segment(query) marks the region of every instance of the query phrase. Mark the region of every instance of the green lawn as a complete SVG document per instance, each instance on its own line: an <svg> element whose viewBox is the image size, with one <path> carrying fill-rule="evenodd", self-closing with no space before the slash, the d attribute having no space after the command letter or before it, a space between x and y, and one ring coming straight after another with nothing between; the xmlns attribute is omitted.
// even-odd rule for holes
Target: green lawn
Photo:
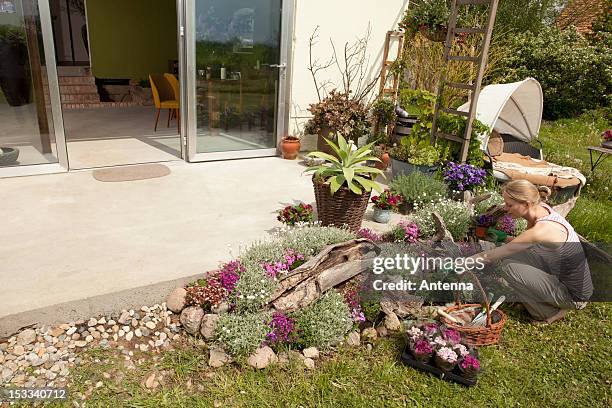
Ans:
<svg viewBox="0 0 612 408"><path fill-rule="evenodd" d="M585 114L575 119L563 119L553 122L543 122L540 135L546 160L562 165L574 167L580 170L587 178L587 184L583 190L575 208L567 217L570 222L579 233L591 241L612 242L612 158L608 157L605 161L599 164L594 173L591 173L588 146L599 146L601 142L600 135L604 130L612 128L612 123L606 119L601 111L593 111Z"/></svg>
<svg viewBox="0 0 612 408"><path fill-rule="evenodd" d="M71 389L72 396L89 391L87 407L123 406L128 407L149 407L172 406L195 407L226 406L264 407L311 406L345 407L352 406L398 406L473 406L606 407L612 405L612 361L609 350L612 331L610 320L612 304L590 304L585 310L570 313L565 320L550 326L533 326L518 312L512 310L500 345L480 348L485 370L476 387L468 388L441 380L403 365L398 358L404 341L398 336L378 341L370 353L364 347L356 348L343 347L317 364L317 370L309 371L299 364L256 371L250 368L228 367L213 371L204 366L206 351L203 346L191 345L180 351L168 351L161 355L144 355L144 361L135 371L122 368L121 360L110 352L90 351L89 362L73 373L75 382ZM158 390L150 392L141 385L152 371L165 370L165 379ZM100 388L93 388L98 380L104 383ZM104 378L103 372L112 373L111 378Z"/></svg>

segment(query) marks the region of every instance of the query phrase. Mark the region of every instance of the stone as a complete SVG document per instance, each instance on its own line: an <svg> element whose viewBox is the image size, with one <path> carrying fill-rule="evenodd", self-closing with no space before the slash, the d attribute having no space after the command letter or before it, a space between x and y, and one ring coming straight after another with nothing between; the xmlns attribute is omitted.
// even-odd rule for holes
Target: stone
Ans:
<svg viewBox="0 0 612 408"><path fill-rule="evenodd" d="M97 325L98 322L97 321L95 318L90 318L88 322L87 321L87 325L90 327L93 327Z"/></svg>
<svg viewBox="0 0 612 408"><path fill-rule="evenodd" d="M112 339L113 337L113 341L117 342L118 340L118 335L116 332L114 335L113 333Z"/></svg>
<svg viewBox="0 0 612 408"><path fill-rule="evenodd" d="M75 345L78 347L82 348L86 346L87 345L87 341L77 341L76 340Z"/></svg>
<svg viewBox="0 0 612 408"><path fill-rule="evenodd" d="M137 319L132 319L131 321L131 325L132 327L136 327L140 324L139 323Z"/></svg>
<svg viewBox="0 0 612 408"><path fill-rule="evenodd" d="M111 320L113 319L109 320L107 323L107 326L114 326L116 324L115 320Z"/></svg>
<svg viewBox="0 0 612 408"><path fill-rule="evenodd" d="M154 373L152 373L146 378L145 383L145 387L148 389L153 389L158 387L159 386L159 382L156 379L156 374Z"/></svg>
<svg viewBox="0 0 612 408"><path fill-rule="evenodd" d="M86 337L85 339L86 343L87 341L88 343L93 341L94 340L93 336L90 335Z"/></svg>
<svg viewBox="0 0 612 408"><path fill-rule="evenodd" d="M376 329L372 327L371 327L364 329L361 334L361 338L365 341L367 342L371 342L376 340L378 336L377 335Z"/></svg>
<svg viewBox="0 0 612 408"><path fill-rule="evenodd" d="M179 313L185 308L186 304L186 299L187 291L183 288L176 288L171 292L166 301L166 305L168 309L175 313Z"/></svg>
<svg viewBox="0 0 612 408"><path fill-rule="evenodd" d="M157 340L154 342L154 346L156 347L160 347L164 344L164 340Z"/></svg>
<svg viewBox="0 0 612 408"><path fill-rule="evenodd" d="M149 307L145 306L142 306L141 308L141 312L142 311L146 313L149 313L151 311Z"/></svg>
<svg viewBox="0 0 612 408"><path fill-rule="evenodd" d="M215 332L218 320L219 320L219 315L215 314L206 314L203 318L201 324L200 330L200 334L207 340L213 339L215 336Z"/></svg>
<svg viewBox="0 0 612 408"><path fill-rule="evenodd" d="M127 326L123 326L121 329L126 333L131 331L131 327L126 325Z"/></svg>
<svg viewBox="0 0 612 408"><path fill-rule="evenodd" d="M145 326L151 330L154 330L156 328L156 324L154 322L150 321L146 323Z"/></svg>
<svg viewBox="0 0 612 408"><path fill-rule="evenodd" d="M25 353L25 349L22 345L18 344L13 348L13 349L12 353L16 356L20 356L24 354Z"/></svg>
<svg viewBox="0 0 612 408"><path fill-rule="evenodd" d="M165 332L161 332L159 335L159 339L163 341L165 341L168 337L166 333Z"/></svg>
<svg viewBox="0 0 612 408"><path fill-rule="evenodd" d="M106 329L105 326L101 325L98 325L96 328L98 332L103 333L107 330Z"/></svg>
<svg viewBox="0 0 612 408"><path fill-rule="evenodd" d="M103 325L107 323L105 322L107 322L105 317L104 316L102 317L99 319L98 318L98 323L99 325Z"/></svg>
<svg viewBox="0 0 612 408"><path fill-rule="evenodd" d="M143 344L140 345L140 350L143 352L147 352L149 349L149 345Z"/></svg>
<svg viewBox="0 0 612 408"><path fill-rule="evenodd" d="M218 348L214 348L210 350L209 359L208 365L214 368L218 368L222 366L231 362L232 360L230 356L226 354L224 350Z"/></svg>
<svg viewBox="0 0 612 408"><path fill-rule="evenodd" d="M61 327L57 327L53 329L48 333L53 337L58 337L62 334L64 333L64 329L61 328Z"/></svg>
<svg viewBox="0 0 612 408"><path fill-rule="evenodd" d="M117 319L118 324L124 325L125 324L130 320L131 316L128 311L124 311L120 316L118 320Z"/></svg>
<svg viewBox="0 0 612 408"><path fill-rule="evenodd" d="M351 346L360 346L361 342L360 335L358 332L352 331L347 337L347 344Z"/></svg>
<svg viewBox="0 0 612 408"><path fill-rule="evenodd" d="M315 363L313 359L309 358L305 358L303 361L306 367L311 370L314 369L315 369Z"/></svg>
<svg viewBox="0 0 612 408"><path fill-rule="evenodd" d="M138 338L142 337L142 332L140 328L139 328L135 330L134 333Z"/></svg>
<svg viewBox="0 0 612 408"><path fill-rule="evenodd" d="M384 326L380 326L376 328L377 333L378 337L386 337L388 334L387 328Z"/></svg>
<svg viewBox="0 0 612 408"><path fill-rule="evenodd" d="M262 369L267 367L271 364L278 362L278 358L272 349L268 346L264 346L259 348L247 359L247 363L251 366L258 369Z"/></svg>
<svg viewBox="0 0 612 408"><path fill-rule="evenodd" d="M199 332L201 322L204 315L204 310L200 307L186 307L182 312L180 317L180 321L184 328L186 332L190 334L195 335Z"/></svg>
<svg viewBox="0 0 612 408"><path fill-rule="evenodd" d="M131 341L134 335L134 332L130 332L132 331L128 332L125 336L125 340L127 341Z"/></svg>
<svg viewBox="0 0 612 408"><path fill-rule="evenodd" d="M225 302L222 302L218 304L212 307L211 306L211 310L214 314L218 314L227 313L229 310L229 304Z"/></svg>
<svg viewBox="0 0 612 408"><path fill-rule="evenodd" d="M56 373L51 371L47 371L45 374L46 379L49 380L54 380L57 376L57 374Z"/></svg>
<svg viewBox="0 0 612 408"><path fill-rule="evenodd" d="M92 333L91 336L92 338L97 340L101 338L101 333L97 331L96 331ZM89 335L88 337L90 337Z"/></svg>
<svg viewBox="0 0 612 408"><path fill-rule="evenodd" d="M315 347L310 347L303 350L303 354L306 358L315 359L319 358L319 350Z"/></svg>
<svg viewBox="0 0 612 408"><path fill-rule="evenodd" d="M126 334L125 333L121 328L118 333L119 338L120 337L122 337Z"/></svg>
<svg viewBox="0 0 612 408"><path fill-rule="evenodd" d="M66 335L71 336L73 334L77 331L77 328L76 327L72 327L70 328L66 331Z"/></svg>
<svg viewBox="0 0 612 408"><path fill-rule="evenodd" d="M3 368L0 374L0 378L2 383L8 382L13 376L14 374L14 372L7 368Z"/></svg>
<svg viewBox="0 0 612 408"><path fill-rule="evenodd" d="M79 340L81 337L82 336L78 333L74 333L71 337L72 340Z"/></svg>
<svg viewBox="0 0 612 408"><path fill-rule="evenodd" d="M17 343L21 345L25 345L33 343L36 339L36 332L32 329L26 329L18 334L16 339Z"/></svg>
<svg viewBox="0 0 612 408"><path fill-rule="evenodd" d="M385 328L391 331L397 331L401 329L401 323L398 317L395 313L391 312L387 312L385 316L384 323Z"/></svg>
<svg viewBox="0 0 612 408"><path fill-rule="evenodd" d="M141 330L142 336L145 337L150 335L150 332L148 328L144 327L142 327Z"/></svg>

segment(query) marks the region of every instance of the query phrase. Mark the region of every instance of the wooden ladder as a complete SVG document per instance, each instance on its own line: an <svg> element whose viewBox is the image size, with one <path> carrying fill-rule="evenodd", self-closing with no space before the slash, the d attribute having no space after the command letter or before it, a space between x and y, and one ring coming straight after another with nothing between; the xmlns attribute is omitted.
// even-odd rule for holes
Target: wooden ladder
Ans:
<svg viewBox="0 0 612 408"><path fill-rule="evenodd" d="M402 58L404 39L404 33L399 31L388 31L385 38L383 60L380 77L380 81L379 98L390 97L394 105L397 99L400 82L400 75L390 71L390 67L398 60ZM397 41L398 50L395 60L389 60L389 55L392 41ZM393 76L392 88L388 88L388 81L389 75Z"/></svg>
<svg viewBox="0 0 612 408"><path fill-rule="evenodd" d="M461 143L460 158L461 163L465 163L468 155L473 122L475 115L482 78L484 74L488 52L499 0L452 0L452 5L444 51L444 60L445 66L441 74L432 124L431 144L435 144L439 138ZM470 5L478 5L489 6L485 27L457 27L458 7ZM448 82L446 78L446 67L453 61L466 61L476 64L477 70L476 80L471 84ZM474 56L468 55L451 55L451 50L456 34L482 34L483 38L480 45L477 49L478 55ZM454 88L468 90L470 105L468 113L441 106L443 92L446 86ZM458 116L465 117L467 121L463 135L449 134L438 131L437 125L440 112Z"/></svg>

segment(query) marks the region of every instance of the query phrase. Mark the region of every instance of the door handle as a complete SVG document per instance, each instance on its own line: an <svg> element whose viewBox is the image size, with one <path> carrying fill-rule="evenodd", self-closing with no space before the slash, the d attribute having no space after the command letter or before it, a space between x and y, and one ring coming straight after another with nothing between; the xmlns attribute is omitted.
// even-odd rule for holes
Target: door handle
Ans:
<svg viewBox="0 0 612 408"><path fill-rule="evenodd" d="M285 69L287 67L286 63L281 63L283 64L269 64L269 67L274 68L280 68Z"/></svg>

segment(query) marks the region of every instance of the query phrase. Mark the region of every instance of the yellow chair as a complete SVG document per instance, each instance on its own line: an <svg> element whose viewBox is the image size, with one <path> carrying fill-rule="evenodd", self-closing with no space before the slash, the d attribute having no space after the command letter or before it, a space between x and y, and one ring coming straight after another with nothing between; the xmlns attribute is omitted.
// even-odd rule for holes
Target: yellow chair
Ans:
<svg viewBox="0 0 612 408"><path fill-rule="evenodd" d="M168 73L164 73L164 77L168 82L171 86L173 91L174 97L175 100L179 101L179 107L180 105L180 90L179 83L177 78L174 74ZM180 120L180 109L179 109L172 111L172 112L177 119ZM168 122L168 127L169 125L169 120Z"/></svg>
<svg viewBox="0 0 612 408"><path fill-rule="evenodd" d="M156 131L161 109L169 109L169 118L172 111L178 111L179 107L179 100L175 98L175 94L172 86L168 80L163 75L155 74L150 74L149 79L151 86L152 94L155 106L157 110L154 130ZM180 121L177 120L177 126L180 131ZM168 127L169 125L169 119L168 118Z"/></svg>

